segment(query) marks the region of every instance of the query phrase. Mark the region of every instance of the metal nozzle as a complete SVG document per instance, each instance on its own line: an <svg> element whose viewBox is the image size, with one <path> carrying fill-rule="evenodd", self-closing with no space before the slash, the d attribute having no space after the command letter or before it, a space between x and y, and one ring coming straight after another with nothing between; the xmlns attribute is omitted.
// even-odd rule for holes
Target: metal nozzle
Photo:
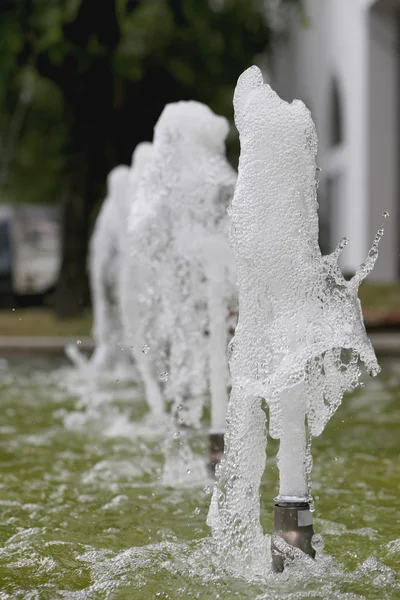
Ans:
<svg viewBox="0 0 400 600"><path fill-rule="evenodd" d="M211 433L209 436L209 469L213 476L214 475L216 466L221 462L223 456L224 450L224 434L220 433Z"/></svg>
<svg viewBox="0 0 400 600"><path fill-rule="evenodd" d="M286 564L293 559L289 551L279 546L277 538L281 538L290 546L300 550L315 559L315 551L311 544L312 538L314 534L312 513L308 502L280 502L278 498L274 508L274 528L271 546L273 567L278 572L282 572Z"/></svg>

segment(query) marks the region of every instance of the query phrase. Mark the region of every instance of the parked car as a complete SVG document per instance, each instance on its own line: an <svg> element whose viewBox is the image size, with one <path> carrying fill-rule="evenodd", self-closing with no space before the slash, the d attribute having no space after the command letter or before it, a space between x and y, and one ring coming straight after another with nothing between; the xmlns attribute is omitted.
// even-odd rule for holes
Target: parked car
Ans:
<svg viewBox="0 0 400 600"><path fill-rule="evenodd" d="M16 303L30 304L40 302L54 287L57 280L60 266L61 249L60 240L60 220L58 207L34 205L17 205L15 206L0 207L0 296L12 295Z"/></svg>
<svg viewBox="0 0 400 600"><path fill-rule="evenodd" d="M2 304L9 304L13 296L12 263L11 234L11 211L5 207L0 207L0 303L2 300Z"/></svg>

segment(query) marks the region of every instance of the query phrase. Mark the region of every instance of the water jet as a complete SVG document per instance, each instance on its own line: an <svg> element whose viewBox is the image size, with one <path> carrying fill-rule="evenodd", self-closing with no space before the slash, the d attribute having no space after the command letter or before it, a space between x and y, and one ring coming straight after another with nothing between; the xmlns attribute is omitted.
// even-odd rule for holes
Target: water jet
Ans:
<svg viewBox="0 0 400 600"><path fill-rule="evenodd" d="M366 334L357 288L374 266L383 229L379 229L368 255L351 280L344 279L337 260L348 242L345 237L331 254L322 256L318 241L317 164L317 135L310 112L301 101L285 102L264 82L261 71L253 66L239 77L234 96L235 123L239 132L241 148L237 184L230 209L230 243L236 260L239 303L239 318L229 353L232 390L228 405L224 458L218 471L208 518L219 552L243 575L265 576L270 569L266 538L260 520L260 485L266 462L267 435L281 441L277 459L280 483L274 510L275 525L272 549L274 569L279 570L300 552L313 557L310 476L312 468L311 442L313 437L319 436L341 403L344 393L359 386L360 362L373 377L380 371L373 347Z"/></svg>
<svg viewBox="0 0 400 600"><path fill-rule="evenodd" d="M211 427L213 432L224 432L229 380L227 357L229 299L236 296L234 260L228 244L228 221L226 209L233 195L237 175L226 159L225 141L229 128L227 120L215 114L205 105L194 101L170 103L165 107L155 127L152 160L139 185L137 202L132 205L129 235L132 260L132 275L137 287L132 304L132 346L145 388L147 401L153 413L163 414L171 407L173 420L177 427L199 428L205 401L210 389L211 403ZM142 347L151 348L144 355ZM181 407L176 415L175 406Z"/></svg>

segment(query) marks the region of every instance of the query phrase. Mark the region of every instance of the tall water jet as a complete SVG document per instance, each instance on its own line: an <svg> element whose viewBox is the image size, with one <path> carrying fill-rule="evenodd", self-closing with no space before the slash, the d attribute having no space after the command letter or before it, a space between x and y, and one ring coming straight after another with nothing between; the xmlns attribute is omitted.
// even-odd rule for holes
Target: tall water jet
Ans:
<svg viewBox="0 0 400 600"><path fill-rule="evenodd" d="M139 291L139 284L136 271L136 257L132 257L132 243L130 231L131 215L136 210L135 206L139 201L139 191L140 183L151 163L153 155L153 145L149 142L142 142L137 145L133 153L126 192L122 199L122 204L120 212L120 263L118 281L118 294L122 324L123 324L125 338L128 346L127 351L133 358L140 375L142 376L144 351L136 352L135 342L138 317L137 312L137 295Z"/></svg>
<svg viewBox="0 0 400 600"><path fill-rule="evenodd" d="M96 221L89 248L89 268L94 321L93 332L95 350L89 362L74 344L66 347L66 354L76 366L98 373L118 371L118 375L131 377L134 372L129 350L132 296L136 291L130 270L130 251L128 233L128 219L132 203L136 198L138 183L143 172L151 157L152 145L146 141L137 145L133 154L130 168L124 165L118 166L110 172L107 182L107 196L103 203Z"/></svg>
<svg viewBox="0 0 400 600"><path fill-rule="evenodd" d="M172 409L178 426L199 427L211 369L213 398L218 394L224 416L226 403L224 394L219 394L215 382L226 389L228 372L225 348L227 342L226 323L227 303L226 298L234 287L233 282L228 293L226 288L234 270L234 261L227 243L227 231L226 208L232 196L236 177L225 156L225 139L228 132L228 125L225 119L216 115L205 105L195 102L179 102L166 106L155 128L153 161L141 182L138 201L133 207L130 219L130 232L132 260L135 264L138 285L137 304L137 322L135 346L139 361L147 366L141 370L151 410L162 411L168 404ZM215 365L210 355L214 348L215 360L225 373L216 380ZM221 337L215 328L220 328L224 328L221 348L218 344ZM210 256L213 247L221 254ZM145 357L139 355L145 349Z"/></svg>
<svg viewBox="0 0 400 600"><path fill-rule="evenodd" d="M109 174L107 184L108 192L97 219L89 248L89 261L90 281L93 309L93 335L96 347L90 364L97 369L113 369L121 357L121 348L124 344L124 335L121 318L118 293L121 256L121 223L123 219L120 214L124 208L125 197L129 181L129 167L122 165L113 169Z"/></svg>
<svg viewBox="0 0 400 600"><path fill-rule="evenodd" d="M302 102L285 103L264 83L260 70L253 66L239 77L234 97L235 122L239 131L241 147L238 181L230 212L231 223L230 242L236 259L239 297L239 321L230 348L230 364L232 388L228 409L225 455L218 472L208 519L221 553L242 574L264 574L269 571L270 550L260 522L260 484L266 461L267 423L262 401L269 407L269 434L280 441L278 463L280 474L279 496L276 500L275 537L272 550L275 568L281 570L290 556L290 545L312 554L312 516L310 510L311 437L321 434L326 424L341 402L344 393L358 385L360 359L372 376L380 371L372 345L367 337L357 294L359 285L373 267L383 230L379 230L366 260L349 282L344 279L337 263L339 254L347 243L344 239L330 256L322 256L318 244L317 191L316 168L317 137L310 113Z"/></svg>

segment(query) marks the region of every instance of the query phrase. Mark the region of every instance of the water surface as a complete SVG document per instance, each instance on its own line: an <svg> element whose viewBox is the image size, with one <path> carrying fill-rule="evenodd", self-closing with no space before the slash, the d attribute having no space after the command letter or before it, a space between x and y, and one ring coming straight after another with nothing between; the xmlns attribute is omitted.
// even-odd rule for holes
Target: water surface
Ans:
<svg viewBox="0 0 400 600"><path fill-rule="evenodd" d="M123 381L111 380L100 385L87 384L77 373L63 364L38 358L1 362L0 368L0 599L54 599L58 598L107 599L261 599L340 598L394 599L400 597L400 432L400 365L395 361L383 361L383 375L365 381L365 387L348 396L320 438L314 440L313 490L316 502L315 530L323 535L325 546L313 563L309 558L296 563L282 575L270 575L266 581L251 582L235 579L218 561L205 521L213 483L198 466L206 457L206 428L190 440L197 459L185 472L184 481L166 484L163 475L165 427L146 418L146 409L141 388ZM277 492L277 473L273 456L277 446L270 442L268 464L262 487L263 506L262 519L266 534L272 530L272 498Z"/></svg>

